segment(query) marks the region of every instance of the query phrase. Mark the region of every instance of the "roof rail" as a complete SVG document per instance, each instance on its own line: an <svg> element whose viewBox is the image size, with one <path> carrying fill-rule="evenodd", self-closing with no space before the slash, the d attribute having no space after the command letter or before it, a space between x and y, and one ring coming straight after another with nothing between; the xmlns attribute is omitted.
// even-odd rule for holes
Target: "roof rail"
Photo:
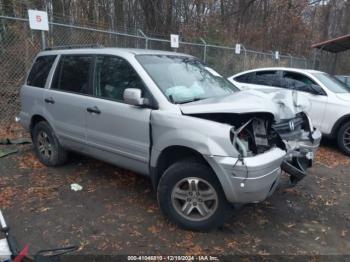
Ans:
<svg viewBox="0 0 350 262"><path fill-rule="evenodd" d="M66 45L50 47L43 49L46 50L54 50L67 49L71 49L88 48L103 48L104 46L100 44L89 44L85 45Z"/></svg>

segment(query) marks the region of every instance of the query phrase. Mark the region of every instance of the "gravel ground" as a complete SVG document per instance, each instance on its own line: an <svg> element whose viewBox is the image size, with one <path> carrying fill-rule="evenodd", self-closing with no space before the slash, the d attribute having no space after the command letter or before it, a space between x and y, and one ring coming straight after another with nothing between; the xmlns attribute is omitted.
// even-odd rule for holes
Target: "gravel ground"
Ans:
<svg viewBox="0 0 350 262"><path fill-rule="evenodd" d="M235 211L223 228L207 233L201 233L182 230L165 220L160 211L150 182L147 178L93 159L77 155L71 155L68 164L59 168L49 168L40 164L34 154L31 145L19 146L19 153L0 158L0 205L12 230L20 245L30 244L31 254L41 249L75 244L79 245L78 254L112 254L147 255L165 254L179 255L198 254L225 255L229 254L282 255L323 255L350 254L350 168L349 159L332 147L332 141L324 144L320 151L316 162L309 175L294 188L280 187L274 195L262 203L246 205ZM69 188L71 183L79 183L84 189L76 193Z"/></svg>

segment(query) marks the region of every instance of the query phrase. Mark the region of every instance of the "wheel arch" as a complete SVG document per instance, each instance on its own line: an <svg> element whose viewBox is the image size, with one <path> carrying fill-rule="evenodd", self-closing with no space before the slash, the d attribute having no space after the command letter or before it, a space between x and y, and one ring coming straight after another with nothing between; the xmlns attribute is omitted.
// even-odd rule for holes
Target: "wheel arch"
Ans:
<svg viewBox="0 0 350 262"><path fill-rule="evenodd" d="M333 126L331 133L331 137L336 138L338 134L338 132L342 125L346 123L346 122L350 122L350 114L346 114L348 115L345 115L338 119L334 125Z"/></svg>
<svg viewBox="0 0 350 262"><path fill-rule="evenodd" d="M33 115L30 122L30 128L29 128L31 136L32 136L32 131L35 125L40 122L43 121L48 122L47 119L42 116L43 115L35 114L37 115Z"/></svg>
<svg viewBox="0 0 350 262"><path fill-rule="evenodd" d="M162 151L157 159L155 167L150 167L151 171L150 173L153 187L156 190L160 179L166 169L171 165L181 160L188 158L192 158L199 162L200 162L212 169L208 162L206 160L201 153L194 149L186 146L176 145L165 147Z"/></svg>

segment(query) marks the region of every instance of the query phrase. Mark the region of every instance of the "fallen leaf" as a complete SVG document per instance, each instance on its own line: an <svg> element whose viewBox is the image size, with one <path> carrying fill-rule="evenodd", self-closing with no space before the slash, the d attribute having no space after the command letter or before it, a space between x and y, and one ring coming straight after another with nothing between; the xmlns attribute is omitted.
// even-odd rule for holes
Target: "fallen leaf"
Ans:
<svg viewBox="0 0 350 262"><path fill-rule="evenodd" d="M152 234L156 234L160 232L160 228L154 225L153 225L149 227L148 228L148 232L149 230Z"/></svg>

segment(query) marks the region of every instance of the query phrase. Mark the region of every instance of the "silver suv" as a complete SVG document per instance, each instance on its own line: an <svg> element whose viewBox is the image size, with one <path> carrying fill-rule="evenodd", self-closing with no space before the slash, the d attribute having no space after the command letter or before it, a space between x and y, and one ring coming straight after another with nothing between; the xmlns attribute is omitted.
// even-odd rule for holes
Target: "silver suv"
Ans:
<svg viewBox="0 0 350 262"><path fill-rule="evenodd" d="M22 125L30 131L38 158L47 166L60 166L67 160L67 151L76 151L142 174L149 176L156 191L161 210L172 221L184 228L196 230L206 230L219 226L224 222L232 203L246 203L262 201L274 192L279 183L282 168L290 174L290 180L293 185L306 175L306 169L311 166L315 151L319 145L321 134L312 125L307 115L303 111L304 103L291 93L281 92L265 94L258 91L240 91L232 84L212 69L204 65L192 56L178 53L148 50L106 48L87 48L83 49L47 50L39 53L21 90L22 109L18 118Z"/></svg>

